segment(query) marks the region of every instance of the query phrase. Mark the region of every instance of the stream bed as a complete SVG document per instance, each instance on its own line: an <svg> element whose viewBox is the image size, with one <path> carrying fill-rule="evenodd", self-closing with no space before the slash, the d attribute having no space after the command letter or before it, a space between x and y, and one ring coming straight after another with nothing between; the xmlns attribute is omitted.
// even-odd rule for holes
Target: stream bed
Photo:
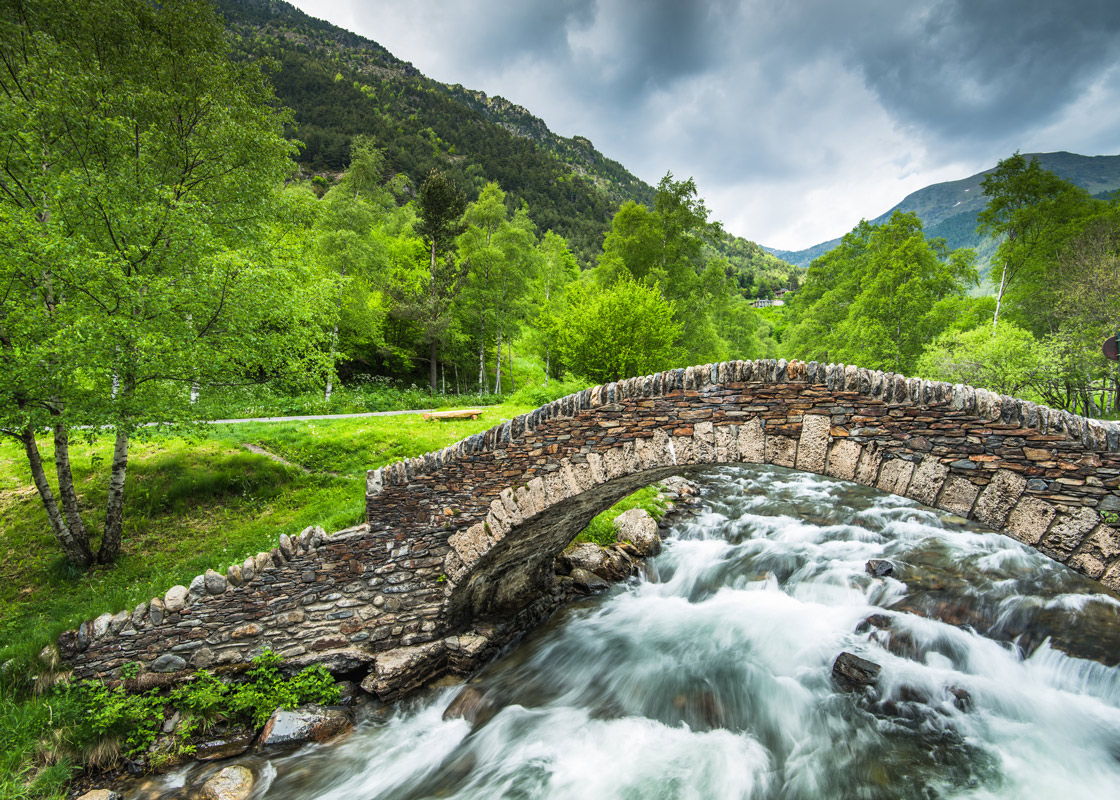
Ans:
<svg viewBox="0 0 1120 800"><path fill-rule="evenodd" d="M695 477L703 503L664 532L665 550L648 564L648 574L569 606L471 679L468 686L477 702L473 719L443 719L444 711L464 686L441 688L365 718L348 738L281 756L262 754L242 761L258 775L253 800L606 799L1015 798L1120 798L1120 602L1101 587L1024 546L940 511L851 483L774 468L720 468ZM845 651L882 667L873 686L847 691L832 678L833 663ZM175 798L192 776L184 771L161 778L164 798ZM869 575L868 560L883 560L884 577Z"/></svg>

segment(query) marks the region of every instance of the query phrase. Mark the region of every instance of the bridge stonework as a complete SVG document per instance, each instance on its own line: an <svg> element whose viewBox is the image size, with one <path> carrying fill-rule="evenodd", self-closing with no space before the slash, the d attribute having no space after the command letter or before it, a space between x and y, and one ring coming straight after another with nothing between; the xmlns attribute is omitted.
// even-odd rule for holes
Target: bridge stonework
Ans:
<svg viewBox="0 0 1120 800"><path fill-rule="evenodd" d="M282 653L294 665L323 661L337 671L368 671L365 687L391 698L446 670L467 670L550 611L566 596L551 570L556 555L595 514L635 489L667 476L724 463L770 464L855 481L969 518L1035 548L1109 588L1120 592L1120 531L1108 522L1120 509L1120 425L1091 420L971 387L925 381L843 365L764 360L697 366L600 386L569 396L434 453L371 471L367 478L367 524L332 536L310 531L221 574L209 573L174 595L89 622L60 638L60 649L82 675L112 675L126 662L139 662L144 670L176 673L199 667L239 667L266 648Z"/></svg>

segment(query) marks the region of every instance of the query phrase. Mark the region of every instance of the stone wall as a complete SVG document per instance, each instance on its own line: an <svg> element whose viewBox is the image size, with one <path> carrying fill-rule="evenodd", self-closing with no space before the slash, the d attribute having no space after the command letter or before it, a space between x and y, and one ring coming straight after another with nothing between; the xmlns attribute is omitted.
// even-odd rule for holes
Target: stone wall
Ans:
<svg viewBox="0 0 1120 800"><path fill-rule="evenodd" d="M762 361L698 366L601 386L567 397L434 453L371 471L367 480L367 525L329 536L309 531L221 576L214 572L132 611L103 616L63 635L59 645L81 674L109 674L131 660L154 672L242 664L267 646L298 664L322 660L337 669L369 670L367 686L390 697L445 669L468 669L495 646L523 630L561 601L550 569L557 552L599 511L634 489L668 475L723 463L766 463L853 480L973 519L1018 539L1114 590L1120 590L1120 533L1102 521L1102 513L1120 511L1120 428L966 386L935 383L846 366Z"/></svg>

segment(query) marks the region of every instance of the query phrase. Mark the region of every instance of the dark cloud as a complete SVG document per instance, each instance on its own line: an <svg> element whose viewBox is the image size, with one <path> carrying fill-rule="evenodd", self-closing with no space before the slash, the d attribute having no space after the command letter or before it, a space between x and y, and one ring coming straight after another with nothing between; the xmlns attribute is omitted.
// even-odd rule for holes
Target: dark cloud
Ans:
<svg viewBox="0 0 1120 800"><path fill-rule="evenodd" d="M904 12L883 29L852 44L848 56L886 107L907 122L943 136L1002 136L1046 119L1070 105L1120 55L1120 4L1114 0L1056 3L1051 0L945 0L923 7L905 3L896 4Z"/></svg>
<svg viewBox="0 0 1120 800"><path fill-rule="evenodd" d="M530 109L561 135L588 135L599 149L653 184L669 169L681 177L693 175L717 216L735 233L791 250L842 234L863 217L875 217L911 191L932 182L964 177L1019 149L1025 152L1065 149L1093 154L1120 152L1120 0L694 0L479 0L454 3L447 0L296 0L301 7L371 37L434 78L501 95Z"/></svg>

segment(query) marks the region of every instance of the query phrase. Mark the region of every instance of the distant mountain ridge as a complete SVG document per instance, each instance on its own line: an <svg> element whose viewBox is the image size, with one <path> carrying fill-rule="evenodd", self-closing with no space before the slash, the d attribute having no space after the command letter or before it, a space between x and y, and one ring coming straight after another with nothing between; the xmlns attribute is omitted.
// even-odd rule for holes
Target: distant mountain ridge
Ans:
<svg viewBox="0 0 1120 800"><path fill-rule="evenodd" d="M910 194L888 211L871 221L875 224L883 223L897 210L916 213L922 221L928 237L944 237L950 248L973 247L977 249L984 267L991 254L993 242L983 240L976 232L976 216L987 205L979 184L994 168L959 180L933 184ZM1049 153L1023 154L1028 159L1036 157L1044 168L1098 196L1120 190L1120 155L1086 156L1060 151ZM789 251L767 248L771 253L793 264L805 266L841 243L838 238L798 251Z"/></svg>

